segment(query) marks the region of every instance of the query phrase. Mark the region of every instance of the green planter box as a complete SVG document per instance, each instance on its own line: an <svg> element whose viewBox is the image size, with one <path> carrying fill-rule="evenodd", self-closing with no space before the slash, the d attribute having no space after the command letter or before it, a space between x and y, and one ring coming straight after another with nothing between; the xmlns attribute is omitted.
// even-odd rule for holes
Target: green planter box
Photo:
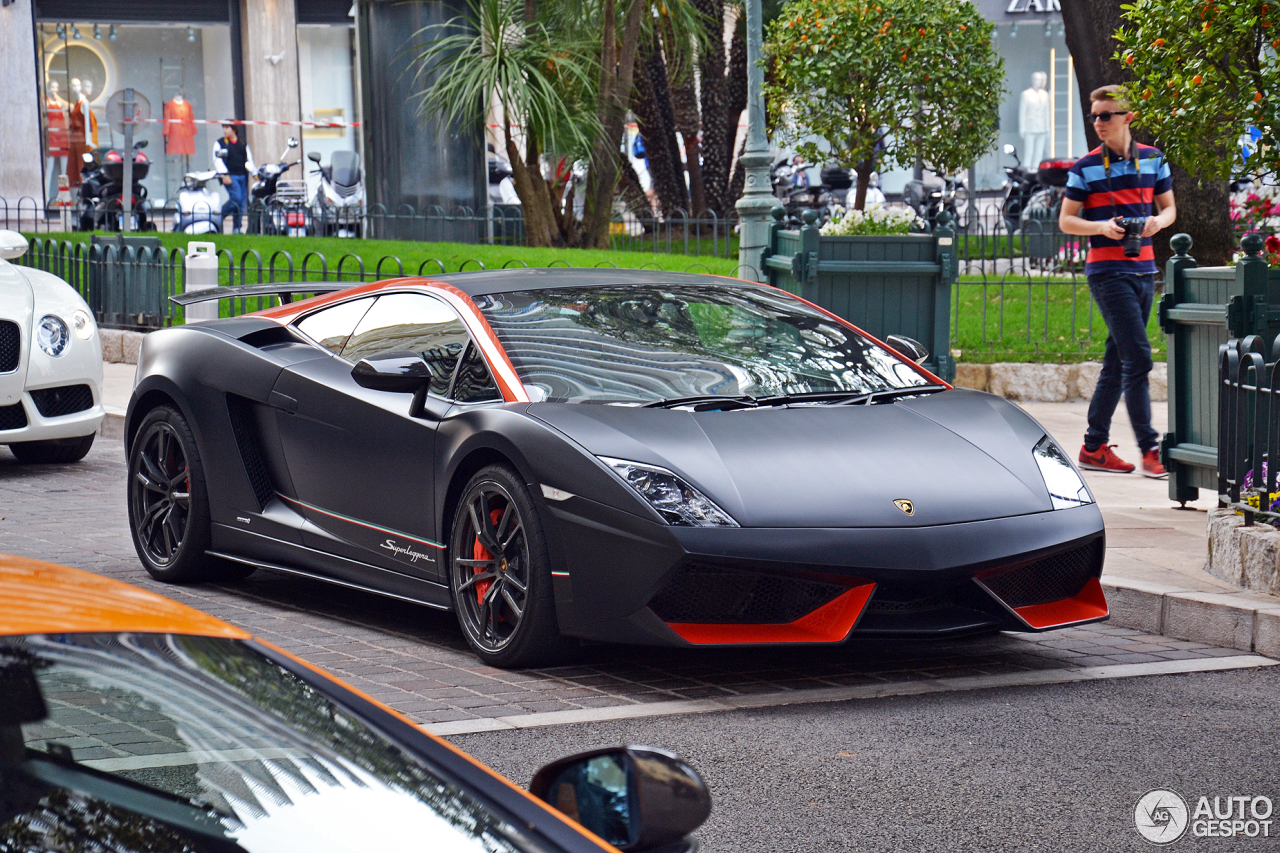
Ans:
<svg viewBox="0 0 1280 853"><path fill-rule="evenodd" d="M800 230L785 230L776 222L762 264L768 282L834 313L881 340L896 333L920 341L931 353L923 366L949 382L955 376L955 364L950 355L950 322L951 288L958 271L953 234L944 224L933 235L820 236L812 210L805 213L806 223ZM781 208L774 210L774 218L780 218Z"/></svg>

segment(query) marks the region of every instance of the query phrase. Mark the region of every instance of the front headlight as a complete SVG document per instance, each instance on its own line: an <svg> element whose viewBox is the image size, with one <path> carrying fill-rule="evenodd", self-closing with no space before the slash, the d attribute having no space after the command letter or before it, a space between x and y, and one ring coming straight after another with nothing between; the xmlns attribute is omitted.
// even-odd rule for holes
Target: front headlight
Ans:
<svg viewBox="0 0 1280 853"><path fill-rule="evenodd" d="M41 319L36 327L35 338L40 349L50 356L57 357L64 353L69 343L69 330L66 323L58 317L53 315L46 315Z"/></svg>
<svg viewBox="0 0 1280 853"><path fill-rule="evenodd" d="M1042 475L1054 509L1070 508L1093 503L1094 501L1080 475L1061 448L1050 437L1046 436L1034 447L1033 455Z"/></svg>
<svg viewBox="0 0 1280 853"><path fill-rule="evenodd" d="M699 491L666 468L606 457L599 457L658 512L668 524L676 526L715 527L738 527L737 522Z"/></svg>
<svg viewBox="0 0 1280 853"><path fill-rule="evenodd" d="M77 337L83 340L87 340L92 337L94 330L94 322L91 316L85 310L78 309L73 313L72 324L75 333Z"/></svg>

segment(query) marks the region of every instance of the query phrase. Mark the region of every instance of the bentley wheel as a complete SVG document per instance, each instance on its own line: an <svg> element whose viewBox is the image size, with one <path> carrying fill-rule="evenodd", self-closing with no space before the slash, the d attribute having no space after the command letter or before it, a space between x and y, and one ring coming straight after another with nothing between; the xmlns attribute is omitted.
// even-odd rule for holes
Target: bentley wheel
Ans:
<svg viewBox="0 0 1280 853"><path fill-rule="evenodd" d="M471 479L454 514L449 550L450 584L459 623L470 646L486 664L503 667L523 667L549 662L560 655L562 644L557 625L545 539L531 497L518 476L506 466L495 465L484 468Z"/></svg>
<svg viewBox="0 0 1280 853"><path fill-rule="evenodd" d="M131 531L137 553L146 570L158 580L165 582L189 582L207 579L216 574L217 564L205 554L210 542L210 516L201 463L193 435L183 416L173 408L165 406L151 411L142 421L129 453L128 508Z"/></svg>

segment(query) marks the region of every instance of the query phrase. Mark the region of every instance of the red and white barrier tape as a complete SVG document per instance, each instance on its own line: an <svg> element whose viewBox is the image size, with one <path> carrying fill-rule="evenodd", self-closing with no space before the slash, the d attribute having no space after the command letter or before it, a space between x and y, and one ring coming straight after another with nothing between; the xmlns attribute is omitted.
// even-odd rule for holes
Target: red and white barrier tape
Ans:
<svg viewBox="0 0 1280 853"><path fill-rule="evenodd" d="M209 125L298 126L310 128L335 128L360 127L360 122L331 122L295 121L238 120L234 119L212 120L184 119L133 119L134 123L204 124ZM130 122L129 118L125 120L126 124Z"/></svg>

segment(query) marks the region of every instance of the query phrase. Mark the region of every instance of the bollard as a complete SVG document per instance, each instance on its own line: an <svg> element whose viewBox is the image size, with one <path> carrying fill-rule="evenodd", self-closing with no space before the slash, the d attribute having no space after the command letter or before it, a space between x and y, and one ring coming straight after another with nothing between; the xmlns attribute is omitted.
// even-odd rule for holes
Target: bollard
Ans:
<svg viewBox="0 0 1280 853"><path fill-rule="evenodd" d="M211 242L191 241L188 246L184 264L184 293L214 288L218 287L218 263L215 244ZM185 323L193 323L219 319L219 301L211 300L206 302L189 305L185 307Z"/></svg>

